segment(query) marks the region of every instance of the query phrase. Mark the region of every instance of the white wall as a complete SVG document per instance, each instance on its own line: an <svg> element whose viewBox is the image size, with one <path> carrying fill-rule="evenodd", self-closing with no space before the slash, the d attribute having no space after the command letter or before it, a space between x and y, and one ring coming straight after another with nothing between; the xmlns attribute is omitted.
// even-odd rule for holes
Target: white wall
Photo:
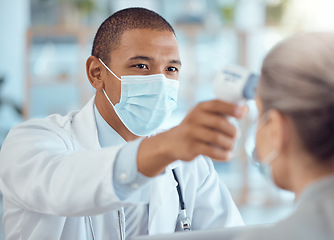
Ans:
<svg viewBox="0 0 334 240"><path fill-rule="evenodd" d="M29 6L29 1L25 0L14 0L8 1L4 0L0 0L0 77L5 76L5 83L0 93L1 97L14 101L17 105L22 106L25 92L25 81L24 64L26 34L26 30L29 24L30 19L29 14L30 11ZM21 121L21 117L10 107L7 105L2 105L0 108L0 146L9 129Z"/></svg>
<svg viewBox="0 0 334 240"><path fill-rule="evenodd" d="M0 71L0 75L4 75L6 78L6 82L3 90L1 94L6 97L9 97L21 104L24 98L24 65L25 39L26 30L29 23L29 1L25 0L13 0L9 1L5 0L0 0Z"/></svg>

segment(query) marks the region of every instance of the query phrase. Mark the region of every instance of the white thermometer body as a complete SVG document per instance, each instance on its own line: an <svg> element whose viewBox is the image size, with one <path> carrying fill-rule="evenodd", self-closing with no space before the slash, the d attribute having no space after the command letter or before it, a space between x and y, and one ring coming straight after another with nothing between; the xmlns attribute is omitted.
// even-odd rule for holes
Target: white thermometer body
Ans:
<svg viewBox="0 0 334 240"><path fill-rule="evenodd" d="M256 88L259 80L259 76L252 72L242 67L238 66L226 66L217 74L214 80L214 92L217 98L225 101L230 102L237 104L241 104L246 100L253 99L255 96Z"/></svg>

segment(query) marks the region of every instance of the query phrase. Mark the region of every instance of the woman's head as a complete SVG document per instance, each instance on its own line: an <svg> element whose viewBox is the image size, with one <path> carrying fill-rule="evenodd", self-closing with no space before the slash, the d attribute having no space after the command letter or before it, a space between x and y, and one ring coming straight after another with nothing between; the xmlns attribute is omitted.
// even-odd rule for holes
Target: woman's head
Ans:
<svg viewBox="0 0 334 240"><path fill-rule="evenodd" d="M298 140L300 147L313 159L322 166L334 161L334 33L305 33L297 35L282 42L278 45L268 54L263 63L261 78L259 85L257 98L260 114L267 113L272 110L281 116L282 122L289 122L292 129L287 130L283 127L280 135L283 142L293 135Z"/></svg>

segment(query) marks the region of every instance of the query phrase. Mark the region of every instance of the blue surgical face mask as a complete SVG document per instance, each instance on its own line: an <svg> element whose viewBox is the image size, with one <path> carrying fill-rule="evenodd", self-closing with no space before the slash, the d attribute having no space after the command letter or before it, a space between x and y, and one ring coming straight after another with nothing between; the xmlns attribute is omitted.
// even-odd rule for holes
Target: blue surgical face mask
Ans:
<svg viewBox="0 0 334 240"><path fill-rule="evenodd" d="M261 160L259 158L257 153L257 149L255 148L252 155L253 161L255 161L258 167L261 174L268 180L274 183L274 180L272 172L271 165L274 159L277 158L278 154L278 152L279 151L275 150L270 153L265 157Z"/></svg>
<svg viewBox="0 0 334 240"><path fill-rule="evenodd" d="M258 166L260 171L266 179L274 183L274 180L271 167L272 162L278 157L279 153L276 149L275 149L262 159L259 158L257 151L257 149L255 148L252 155L253 161L255 161ZM267 116L266 114L263 114L261 118L260 118L258 122L259 122L257 130L258 131L263 127L267 119L266 120Z"/></svg>
<svg viewBox="0 0 334 240"><path fill-rule="evenodd" d="M101 59L99 59L101 62L115 77L121 81L121 97L119 103L114 105L109 98L104 89L102 89L107 99L114 109L119 118L128 129L129 131L138 136L146 136L151 134L160 127L176 108L177 104L177 98L179 83L177 80L167 79L164 74L144 75L133 75L121 76L121 79L115 74L105 65Z"/></svg>

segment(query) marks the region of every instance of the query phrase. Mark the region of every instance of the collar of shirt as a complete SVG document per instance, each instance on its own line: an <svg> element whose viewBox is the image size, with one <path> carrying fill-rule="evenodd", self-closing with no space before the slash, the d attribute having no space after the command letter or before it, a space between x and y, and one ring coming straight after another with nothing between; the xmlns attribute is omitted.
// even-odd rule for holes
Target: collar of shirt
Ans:
<svg viewBox="0 0 334 240"><path fill-rule="evenodd" d="M101 147L106 147L120 145L126 143L126 141L108 124L103 118L97 109L95 103L94 106L94 113L96 121L97 128L98 134L98 139ZM167 168L172 169L173 169L179 166L181 162L179 161L181 160L177 160L170 164ZM149 136L152 136L164 131L161 128L154 133Z"/></svg>
<svg viewBox="0 0 334 240"><path fill-rule="evenodd" d="M96 121L97 128L98 134L98 139L101 147L115 146L118 145L126 143L126 141L109 125L103 118L97 109L95 103L94 106L94 113Z"/></svg>
<svg viewBox="0 0 334 240"><path fill-rule="evenodd" d="M334 181L334 173L330 175L322 178L309 185L302 193L299 199L298 204L300 205L304 203L310 203L311 201L315 201L320 198L323 198L325 194L326 195L328 196L330 195L334 196L334 187L333 189Z"/></svg>

